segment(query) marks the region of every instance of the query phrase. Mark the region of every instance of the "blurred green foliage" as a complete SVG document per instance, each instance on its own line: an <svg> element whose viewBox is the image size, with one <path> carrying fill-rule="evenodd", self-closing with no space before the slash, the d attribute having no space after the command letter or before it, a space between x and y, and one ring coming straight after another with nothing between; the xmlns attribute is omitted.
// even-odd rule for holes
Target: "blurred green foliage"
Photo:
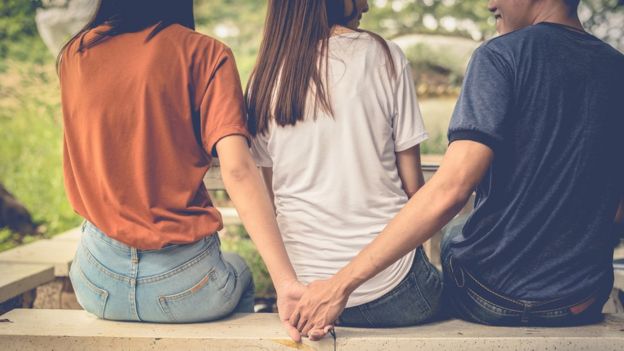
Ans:
<svg viewBox="0 0 624 351"><path fill-rule="evenodd" d="M0 3L0 58L6 57L9 43L23 38L35 35L37 31L34 17L36 9L41 5L41 0L2 0Z"/></svg>

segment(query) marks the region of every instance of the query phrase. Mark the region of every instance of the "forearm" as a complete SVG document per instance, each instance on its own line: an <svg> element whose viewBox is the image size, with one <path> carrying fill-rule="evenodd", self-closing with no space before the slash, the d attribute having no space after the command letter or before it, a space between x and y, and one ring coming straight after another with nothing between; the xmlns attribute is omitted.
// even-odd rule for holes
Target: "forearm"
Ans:
<svg viewBox="0 0 624 351"><path fill-rule="evenodd" d="M402 184L403 189L410 199L425 183L424 176L422 171L420 155L420 148L418 145L407 150L396 153L396 160L397 168Z"/></svg>
<svg viewBox="0 0 624 351"><path fill-rule="evenodd" d="M458 141L451 144L438 172L410 199L408 203L373 242L366 247L346 266L334 276L336 283L343 288L346 293L350 293L363 283L415 248L422 244L442 228L462 209L477 185L491 165L493 158L492 150L481 144L470 141Z"/></svg>
<svg viewBox="0 0 624 351"><path fill-rule="evenodd" d="M278 293L281 285L297 279L289 259L280 233L278 229L272 205L259 172L250 156L244 162L240 162L233 166L228 166L226 161L221 162L223 182L237 210L246 229L256 246L267 267Z"/></svg>
<svg viewBox="0 0 624 351"><path fill-rule="evenodd" d="M422 244L437 232L453 218L462 208L470 196L449 196L441 185L435 183L435 178L431 181L415 194L409 202L370 245L363 249L350 263L335 275L336 283L349 294L362 284L402 257Z"/></svg>

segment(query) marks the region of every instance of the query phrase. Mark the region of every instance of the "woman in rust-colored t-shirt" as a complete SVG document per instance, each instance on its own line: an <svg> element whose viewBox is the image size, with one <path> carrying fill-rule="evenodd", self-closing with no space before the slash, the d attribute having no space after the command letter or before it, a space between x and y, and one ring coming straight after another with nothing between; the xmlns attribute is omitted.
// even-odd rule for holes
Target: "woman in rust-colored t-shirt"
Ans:
<svg viewBox="0 0 624 351"><path fill-rule="evenodd" d="M76 212L85 218L82 241L73 264L70 275L78 300L85 309L103 319L164 322L191 322L217 319L234 311L253 312L253 283L247 266L238 255L221 255L217 233L222 227L222 217L212 204L202 180L214 157L220 158L224 183L248 231L266 262L275 284L280 305L286 314L301 289L287 258L274 218L272 206L249 152L240 82L231 50L219 41L194 31L192 0L101 0L94 18L62 50L59 61L64 121L64 170L67 195Z"/></svg>

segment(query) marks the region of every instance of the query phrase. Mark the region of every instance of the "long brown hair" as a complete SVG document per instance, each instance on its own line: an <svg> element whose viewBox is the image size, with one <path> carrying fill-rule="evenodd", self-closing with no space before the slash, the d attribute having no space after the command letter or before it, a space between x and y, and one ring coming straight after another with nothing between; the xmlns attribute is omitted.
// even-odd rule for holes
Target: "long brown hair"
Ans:
<svg viewBox="0 0 624 351"><path fill-rule="evenodd" d="M140 31L154 25L158 24L148 36L147 41L172 24L178 24L194 30L195 26L193 7L193 0L99 0L94 14L87 24L64 45L57 58L57 68L63 54L69 45L76 40L80 40L78 51L81 52L101 42L107 38L124 33ZM105 23L109 24L108 29L97 32L92 40L84 43L84 35L90 30Z"/></svg>
<svg viewBox="0 0 624 351"><path fill-rule="evenodd" d="M357 16L357 8L353 0L353 14L344 17L344 1L334 0L269 0L267 17L264 29L264 35L256 64L248 83L245 93L248 113L248 128L253 135L262 134L268 129L270 119L274 118L279 126L294 125L299 121L303 120L306 107L306 101L309 89L315 91L314 110L319 108L332 115L329 93L322 83L321 63L325 60L325 77L328 73L328 57L327 48L332 29L336 25L344 26ZM367 33L376 39L383 47L388 57L389 72L396 73L390 50L385 40L376 34L362 30L357 31Z"/></svg>

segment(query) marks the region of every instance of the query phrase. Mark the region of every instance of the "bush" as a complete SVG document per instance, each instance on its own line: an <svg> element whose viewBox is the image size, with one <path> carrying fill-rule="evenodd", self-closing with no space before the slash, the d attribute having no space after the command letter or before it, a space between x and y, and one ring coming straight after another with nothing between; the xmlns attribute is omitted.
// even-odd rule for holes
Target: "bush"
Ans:
<svg viewBox="0 0 624 351"><path fill-rule="evenodd" d="M14 41L24 37L31 37L37 34L37 30L35 20L35 13L37 8L41 6L41 0L3 0L0 4L0 58L6 57L7 53L7 42Z"/></svg>

